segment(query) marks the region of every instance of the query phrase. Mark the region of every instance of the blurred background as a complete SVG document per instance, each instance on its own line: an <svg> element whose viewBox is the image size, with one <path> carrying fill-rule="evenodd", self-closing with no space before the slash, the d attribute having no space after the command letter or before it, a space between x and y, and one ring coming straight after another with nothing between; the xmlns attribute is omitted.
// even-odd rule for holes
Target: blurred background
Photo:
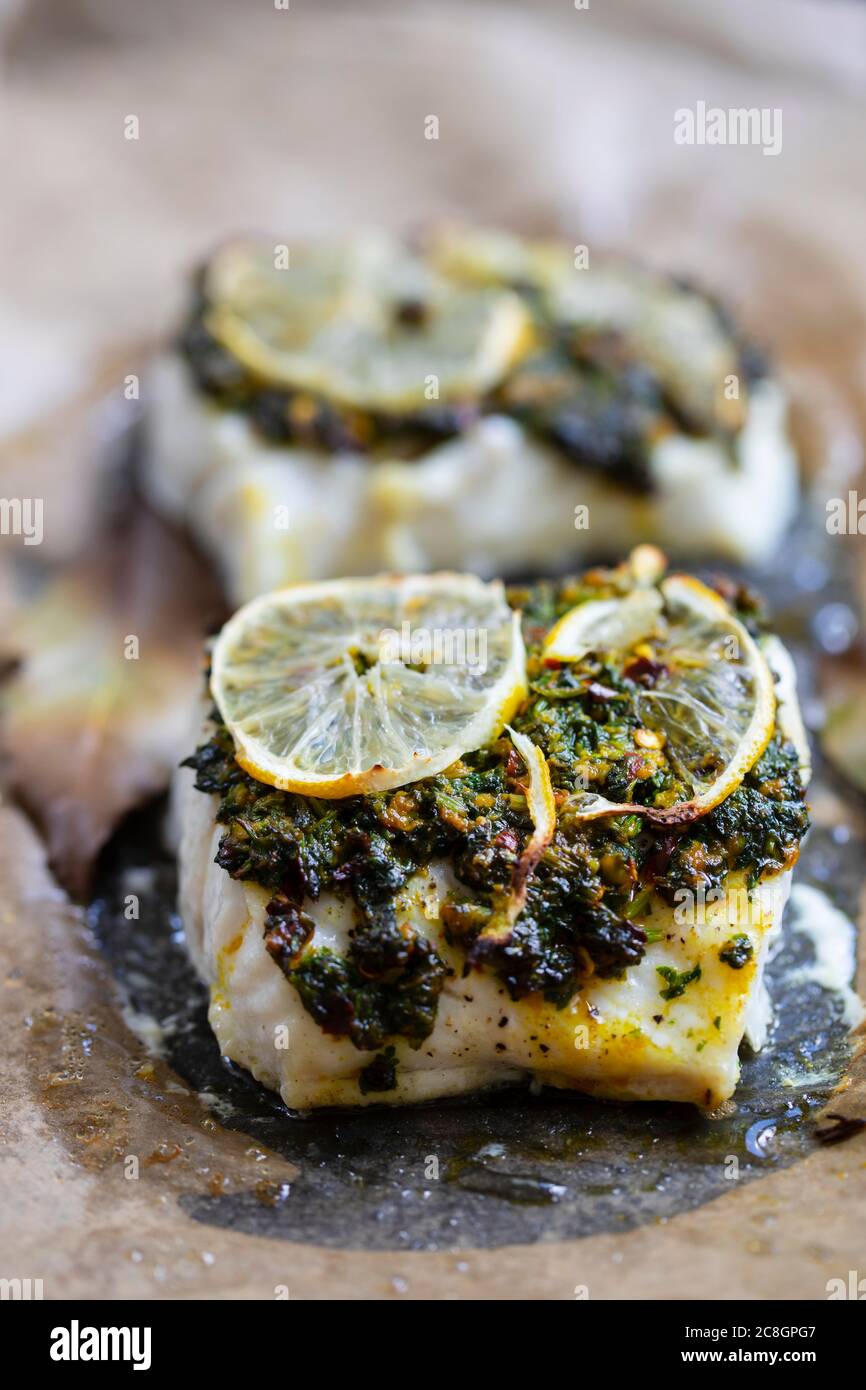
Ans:
<svg viewBox="0 0 866 1390"><path fill-rule="evenodd" d="M64 500L66 524L48 525L45 546L60 553L75 549L91 506L83 480L95 465L93 438L75 412L123 379L125 362L169 329L183 293L183 273L215 242L238 229L304 234L379 223L400 227L453 216L530 231L557 231L594 249L617 247L700 280L721 294L775 350L789 376L808 376L813 411L847 411L847 426L863 429L866 377L866 181L863 174L866 90L866 6L846 0L732 0L722 6L663 0L534 1L256 0L0 0L3 53L0 134L4 208L0 231L4 289L0 323L0 428L5 480L22 468L31 491L36 467L77 481ZM687 147L673 143L673 111L702 99L710 105L782 108L784 142L775 158L753 147ZM439 118L439 139L424 139L427 115ZM138 119L138 139L126 139L128 116Z"/></svg>
<svg viewBox="0 0 866 1390"><path fill-rule="evenodd" d="M11 655L31 657L12 694L12 732L18 758L34 719L78 730L65 702L46 709L45 649L63 633L67 654L53 657L52 672L96 671L78 705L111 682L106 604L115 603L118 631L159 630L163 668L152 667L152 698L157 706L171 669L188 681L209 599L195 597L190 558L114 534L119 445L141 406L123 397L123 382L174 325L191 267L217 242L238 230L297 236L379 224L403 229L444 217L562 236L596 251L620 250L699 281L719 295L772 352L790 392L816 527L779 559L780 576L800 568L813 592L831 579L823 520L826 499L859 484L866 416L866 5L845 0L730 0L723 6L668 0L431 0L245 0L0 0L0 156L4 205L0 227L0 497L43 496L46 516L38 566L62 577L63 589L22 608L19 536L0 536L0 610ZM673 139L675 110L697 104L781 109L784 141L776 156L754 146L682 146ZM860 681L858 610L866 593L856 535L836 542L857 553L837 632L833 682ZM138 755L138 793L160 783L166 759L151 740ZM117 693L101 707L100 738L120 738L118 713L135 703ZM47 763L44 747L16 777L45 808L33 785ZM439 119L438 140L424 138L429 116ZM55 771L48 800L60 805ZM138 668L135 701L146 685Z"/></svg>

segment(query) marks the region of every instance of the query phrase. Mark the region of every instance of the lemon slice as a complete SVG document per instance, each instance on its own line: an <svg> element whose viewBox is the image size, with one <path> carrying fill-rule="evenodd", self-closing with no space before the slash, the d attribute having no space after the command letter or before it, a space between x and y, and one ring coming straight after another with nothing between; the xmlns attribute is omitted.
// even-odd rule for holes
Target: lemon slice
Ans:
<svg viewBox="0 0 866 1390"><path fill-rule="evenodd" d="M527 792L527 804L533 824L533 833L525 850L535 861L553 836L556 824L556 810L553 790L548 766L542 750L527 737L508 726L508 734L527 766L529 777Z"/></svg>
<svg viewBox="0 0 866 1390"><path fill-rule="evenodd" d="M556 828L556 808L548 764L541 749L526 736L508 727L509 736L526 764L529 776L526 792L527 805L533 824L533 831L522 852L514 873L508 902L501 919L510 929L524 907L529 880L544 850L552 839Z"/></svg>
<svg viewBox="0 0 866 1390"><path fill-rule="evenodd" d="M590 650L627 654L631 646L649 641L657 673L651 686L637 697L643 731L657 736L676 774L688 791L686 798L662 809L631 803L615 803L592 791L578 791L569 800L570 815L585 819L636 812L658 823L677 824L696 819L729 796L764 751L774 729L776 705L773 674L755 641L719 595L692 577L675 575L662 581L658 590L636 590L622 599L592 602L578 607L564 618L555 645L563 651L567 637L574 652ZM647 603L649 593L657 593L659 604ZM582 610L595 608L595 612L581 617Z"/></svg>
<svg viewBox="0 0 866 1390"><path fill-rule="evenodd" d="M567 280L575 274L573 254L563 242L536 240L529 240L506 233L481 229L441 226L427 238L426 247L431 263L450 277L472 284L522 283L545 288Z"/></svg>
<svg viewBox="0 0 866 1390"><path fill-rule="evenodd" d="M502 585L459 574L443 573L425 576L386 576L300 585L257 598L238 611L221 632L213 649L211 687L217 706L234 739L237 761L252 776L277 788L329 799L397 787L441 771L464 754L494 739L526 694L525 657L519 614L508 607Z"/></svg>
<svg viewBox="0 0 866 1390"><path fill-rule="evenodd" d="M508 893L496 905L492 917L482 930L475 948L475 958L481 957L487 947L502 944L510 938L515 923L525 904L529 881L541 856L553 837L556 827L556 805L548 765L542 750L527 737L508 726L509 736L526 764L529 778L526 790L527 805L533 824L533 831L522 851L514 870Z"/></svg>
<svg viewBox="0 0 866 1390"><path fill-rule="evenodd" d="M735 396L726 387L742 373L739 345L716 307L697 291L643 267L622 264L612 260L578 270L573 251L563 243L529 240L496 232L443 227L430 238L429 253L432 262L450 275L475 284L520 283L535 286L541 304L553 321L567 329L596 330L602 327L618 335L633 358L653 370L675 402L694 419L731 432L743 428L747 415L748 393L743 383Z"/></svg>
<svg viewBox="0 0 866 1390"><path fill-rule="evenodd" d="M655 546L644 544L635 547L614 573L619 583L631 585L627 595L582 602L569 611L548 632L543 649L545 658L566 662L577 662L591 652L610 654L626 651L655 633L664 602L655 586L667 567L666 555Z"/></svg>
<svg viewBox="0 0 866 1390"><path fill-rule="evenodd" d="M656 588L634 589L625 597L587 601L575 607L554 625L544 642L544 654L546 658L567 662L578 661L591 652L608 653L627 651L639 642L651 637L656 631L664 602Z"/></svg>
<svg viewBox="0 0 866 1390"><path fill-rule="evenodd" d="M340 405L368 410L409 411L437 402L444 404L472 401L495 386L532 344L531 316L521 297L507 288L459 286L391 241L370 237L292 254L287 268L277 268L274 246L233 243L216 253L208 268L204 289L210 306L204 318L210 333L253 373L269 383L319 394Z"/></svg>

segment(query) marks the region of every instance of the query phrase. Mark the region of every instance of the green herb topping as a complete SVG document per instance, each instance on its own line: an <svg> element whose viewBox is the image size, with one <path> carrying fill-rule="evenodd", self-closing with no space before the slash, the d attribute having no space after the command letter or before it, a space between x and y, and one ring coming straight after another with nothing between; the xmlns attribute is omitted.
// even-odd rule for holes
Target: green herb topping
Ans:
<svg viewBox="0 0 866 1390"><path fill-rule="evenodd" d="M753 943L745 933L739 933L726 942L719 952L719 959L735 970L742 969L749 960L753 958L754 950Z"/></svg>
<svg viewBox="0 0 866 1390"><path fill-rule="evenodd" d="M414 458L438 443L458 435L486 414L508 415L577 466L610 478L634 492L647 493L654 487L649 460L657 440L673 432L717 439L733 458L733 434L708 411L702 414L672 391L615 327L558 323L535 286L522 282L507 287L522 296L532 315L535 350L516 364L500 386L482 397L453 406L431 401L428 406L403 413L356 409L305 390L293 390L267 381L249 369L207 328L210 307L204 273L199 277L194 304L178 344L198 388L222 407L244 412L258 432L271 442L397 458ZM742 381L751 382L765 374L764 362L750 345L737 343L731 324L720 307L709 301L723 331L735 342ZM419 301L397 306L393 332L412 335L425 320L427 307Z"/></svg>
<svg viewBox="0 0 866 1390"><path fill-rule="evenodd" d="M661 996L665 1001L670 1001L681 996L685 991L688 985L702 978L700 965L695 965L692 970L685 972L678 972L675 968L667 966L656 967L658 973L668 986L660 991Z"/></svg>
<svg viewBox="0 0 866 1390"><path fill-rule="evenodd" d="M526 768L508 736L463 757L442 774L387 792L326 801L276 790L249 777L235 761L231 736L215 715L214 734L188 760L200 791L218 795L217 821L224 826L216 862L234 878L256 882L271 891L265 926L265 946L322 1029L369 1051L400 1037L417 1048L432 1030L448 968L434 947L399 911L398 896L413 876L438 860L447 861L459 887L441 906L445 939L462 956L464 974L478 968L494 972L515 1000L534 993L562 1007L588 975L619 977L643 958L649 935L637 921L654 892L673 907L677 890L720 887L730 871L742 870L751 884L792 866L809 822L796 752L778 731L738 789L716 808L684 827L654 826L636 813L584 822L569 812L568 791L586 785L612 799L664 807L678 798L679 781L662 748L639 746L638 696L654 678L653 661L636 660L616 671L589 657L566 668L545 663L541 648L550 625L581 599L616 593L617 571L594 571L580 579L511 590L510 601L522 609L531 693L512 723L539 746L547 759L558 802L556 830L529 879L524 905L510 933L482 933L512 882L513 872L533 828L526 801ZM317 947L307 907L326 891L351 901L355 921L345 957ZM699 973L660 968L664 999L676 999ZM739 936L722 949L721 958L739 969L753 948Z"/></svg>

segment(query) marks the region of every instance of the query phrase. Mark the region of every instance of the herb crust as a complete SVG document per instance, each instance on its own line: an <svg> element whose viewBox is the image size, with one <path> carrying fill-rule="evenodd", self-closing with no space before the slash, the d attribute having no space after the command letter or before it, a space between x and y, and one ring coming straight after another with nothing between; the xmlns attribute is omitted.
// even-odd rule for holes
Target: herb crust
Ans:
<svg viewBox="0 0 866 1390"><path fill-rule="evenodd" d="M709 813L682 827L654 826L636 813L588 822L569 814L568 792L589 785L611 799L656 806L672 804L681 789L663 750L640 747L639 698L653 678L652 663L637 661L616 672L590 658L565 668L542 658L542 641L554 621L581 599L616 593L619 572L598 570L575 579L510 590L509 601L523 611L530 692L513 725L543 749L558 802L557 827L530 880L523 909L506 940L482 934L508 887L532 827L526 799L526 768L507 736L463 757L443 773L392 791L327 802L280 791L254 780L236 764L231 736L214 711L213 735L188 759L198 790L218 796L217 821L224 827L216 861L231 877L256 882L271 891L265 924L265 945L321 1028L367 1051L400 1037L417 1048L435 1027L438 999L450 970L430 941L401 919L397 897L415 873L437 860L447 860L460 887L440 908L445 939L462 954L464 974L476 968L495 972L515 1000L534 993L563 1007L588 974L618 978L642 959L649 936L639 921L655 893L672 906L678 892L718 889L731 871L743 871L748 886L793 866L809 822L796 751L778 730L739 788ZM352 900L355 922L345 957L316 947L313 922L303 908L327 891ZM760 623L752 594L728 593L743 619L757 632ZM384 1063L364 1083L378 1088L394 1069ZM687 982L668 979L664 998L681 992Z"/></svg>

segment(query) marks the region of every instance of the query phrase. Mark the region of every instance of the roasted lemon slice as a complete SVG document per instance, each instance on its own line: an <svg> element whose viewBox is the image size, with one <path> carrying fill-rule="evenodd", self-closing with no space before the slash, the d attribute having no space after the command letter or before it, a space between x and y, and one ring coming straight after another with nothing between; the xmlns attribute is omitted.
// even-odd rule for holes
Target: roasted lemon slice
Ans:
<svg viewBox="0 0 866 1390"><path fill-rule="evenodd" d="M627 652L639 642L650 638L659 630L660 618L664 605L661 595L655 586L667 569L667 558L657 547L645 544L636 547L616 572L619 583L631 585L626 595L582 602L570 610L551 628L544 642L544 657L563 662L578 662L591 652L602 654Z"/></svg>
<svg viewBox="0 0 866 1390"><path fill-rule="evenodd" d="M260 597L243 607L223 628L213 649L211 687L217 706L234 739L237 760L252 776L277 788L323 798L334 798L395 787L438 773L462 755L495 739L526 693L525 658L519 615L508 607L501 583L485 583L471 576L445 573L410 577L391 576L300 585Z"/></svg>
<svg viewBox="0 0 866 1390"><path fill-rule="evenodd" d="M592 652L626 670L631 652L651 657L653 678L638 700L644 741L661 749L687 794L665 808L613 802L590 790L573 793L569 813L584 818L635 812L661 823L680 824L700 816L731 794L767 746L774 728L776 703L772 673L757 643L719 595L692 577L673 575L654 588L635 589L625 597L590 601L571 610L551 631L544 653L553 659L576 662Z"/></svg>
<svg viewBox="0 0 866 1390"><path fill-rule="evenodd" d="M385 238L369 238L287 254L287 265L272 244L232 243L217 253L209 265L204 290L210 306L204 319L209 330L247 369L266 382L321 395L340 405L365 410L410 411L435 402L450 404L472 401L496 385L533 342L530 313L520 296L506 288L460 286Z"/></svg>
<svg viewBox="0 0 866 1390"><path fill-rule="evenodd" d="M567 279L576 272L572 255L564 243L555 241L529 240L498 231L441 226L427 238L426 248L431 263L448 276L469 284L523 283L546 289Z"/></svg>
<svg viewBox="0 0 866 1390"><path fill-rule="evenodd" d="M565 330L596 332L601 329L619 336L631 357L654 371L672 397L692 420L724 430L738 430L745 424L748 390L739 388L742 371L739 346L721 315L702 294L645 269L609 262L583 270L563 243L526 240L498 232L442 229L430 239L430 260L448 274L471 284L523 283L535 286L541 307Z"/></svg>
<svg viewBox="0 0 866 1390"><path fill-rule="evenodd" d="M661 595L656 588L634 589L628 596L586 601L576 606L553 626L544 644L544 657L565 662L578 661L590 653L627 652L639 642L652 637L659 629L663 603Z"/></svg>

